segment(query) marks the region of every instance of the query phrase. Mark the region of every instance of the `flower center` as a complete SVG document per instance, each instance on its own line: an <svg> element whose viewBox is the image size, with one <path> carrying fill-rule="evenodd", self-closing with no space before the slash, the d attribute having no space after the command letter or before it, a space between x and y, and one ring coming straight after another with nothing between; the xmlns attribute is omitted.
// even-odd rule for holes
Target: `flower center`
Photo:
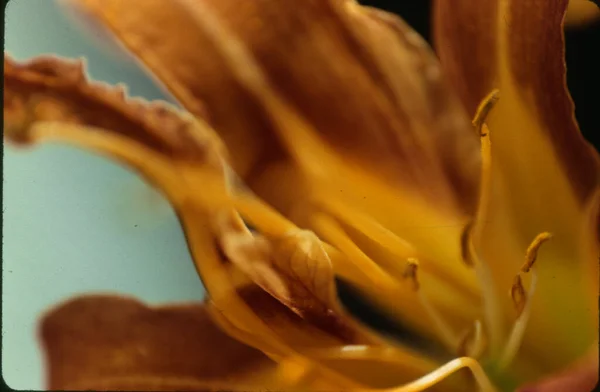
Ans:
<svg viewBox="0 0 600 392"><path fill-rule="evenodd" d="M458 357L425 376L394 391L417 391L422 390L440 381L460 369L469 367L482 391L493 390L492 382L477 360L485 356L493 365L489 370L489 375L502 372L510 365L519 350L531 312L531 300L537 284L537 276L534 265L540 246L552 237L550 233L541 233L532 242L525 253L525 261L516 276L510 291L517 315L508 335L503 333L502 312L489 267L481 258L473 245L473 231L479 229L472 223L466 225L461 238L462 255L465 265L474 269L481 290L483 317L474 321L471 327L461 334L455 332L442 313L422 290L419 275L420 264L417 258L406 254L416 254L411 245L374 221L356 211L343 211L342 215L352 215L351 221L376 238L379 243L407 262L400 276L394 276L380 267L364 253L340 227L336 220L317 211L312 222L318 232L326 233L323 239L334 246L324 243L325 250L330 254L337 274L356 283L367 276L370 284L392 289L400 277L409 283L419 302L445 346ZM246 221L264 235L275 237L296 228L294 224L280 214L272 207L250 193L251 192L234 192L233 202L234 207ZM489 207L491 166L491 144L486 119L499 97L498 91L494 90L482 100L472 123L481 138L482 170L480 201L477 213L478 222L485 221L485 215ZM344 264L336 265L335 258L338 253L345 255L353 264L351 269ZM531 280L529 290L525 289L522 279L527 276ZM353 355L354 351L344 351L344 355ZM338 210L344 206L337 205Z"/></svg>

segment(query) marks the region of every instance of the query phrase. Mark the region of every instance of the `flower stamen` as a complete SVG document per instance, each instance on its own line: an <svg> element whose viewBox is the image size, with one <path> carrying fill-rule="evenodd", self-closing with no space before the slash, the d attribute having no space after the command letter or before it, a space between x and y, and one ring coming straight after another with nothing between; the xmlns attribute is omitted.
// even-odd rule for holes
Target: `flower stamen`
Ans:
<svg viewBox="0 0 600 392"><path fill-rule="evenodd" d="M323 241L332 241L337 239L333 245L323 242L323 246L330 257L337 274L349 281L360 286L375 281L379 287L391 288L397 285L394 279L359 249L346 235L336 222L324 215L316 216L313 220L314 229ZM296 229L295 225L277 212L274 208L250 193L233 194L233 206L243 218L264 235L276 237L290 230ZM353 257L342 257L342 254L349 252ZM365 276L370 280L365 282Z"/></svg>
<svg viewBox="0 0 600 392"><path fill-rule="evenodd" d="M466 367L470 369L479 387L479 391L484 392L492 392L496 390L478 361L469 357L461 357L450 361L428 374L412 382L396 388L389 389L385 392L418 392L423 391L433 386L458 371Z"/></svg>
<svg viewBox="0 0 600 392"><path fill-rule="evenodd" d="M517 311L519 312L519 315L514 323L510 334L498 364L499 369L505 369L512 361L517 353L523 339L524 334L531 312L531 300L536 288L537 282L537 274L533 270L529 293L525 293L524 289L522 289L525 296L522 305L518 305Z"/></svg>
<svg viewBox="0 0 600 392"><path fill-rule="evenodd" d="M473 266L482 291L482 298L485 322L489 333L490 355L496 355L499 351L503 334L501 322L499 301L493 283L493 278L489 268L481 259L474 248L472 239L475 229L474 225L471 221L466 226L461 238L463 258L466 264ZM493 89L481 102L472 121L473 125L481 138L481 155L482 159L480 200L477 213L478 221L484 222L487 218L486 216L489 206L491 186L491 170L492 166L491 145L489 130L485 122L489 114L499 99L499 90Z"/></svg>
<svg viewBox="0 0 600 392"><path fill-rule="evenodd" d="M482 100L478 107L472 122L473 125L480 136L485 136L488 134L483 132L483 126L489 114L499 99L499 89L494 89Z"/></svg>
<svg viewBox="0 0 600 392"><path fill-rule="evenodd" d="M529 246L526 252L525 262L521 268L521 272L526 273L531 269L537 258L538 251L542 244L552 238L552 234L548 232L544 232L537 235L536 237Z"/></svg>
<svg viewBox="0 0 600 392"><path fill-rule="evenodd" d="M313 216L312 221L314 226L320 237L329 242L343 253L348 256L348 260L357 268L364 273L375 287L385 287L392 288L396 286L396 281L391 275L378 265L355 244L336 220L322 213L318 213Z"/></svg>
<svg viewBox="0 0 600 392"><path fill-rule="evenodd" d="M539 248L543 243L552 238L552 234L547 232L543 232L534 239L526 251L525 262L516 276L510 291L518 316L514 323L510 334L503 352L498 363L499 369L504 369L512 362L520 347L531 312L532 304L532 298L536 288L538 278L534 266ZM526 291L522 282L521 273L531 273L531 280L529 292Z"/></svg>
<svg viewBox="0 0 600 392"><path fill-rule="evenodd" d="M500 312L498 299L494 287L491 272L487 265L481 260L473 248L472 239L472 223L468 223L465 228L461 237L463 259L466 265L473 267L482 292L482 298L485 322L489 332L490 346L492 356L501 344L500 340L502 335L500 329Z"/></svg>
<svg viewBox="0 0 600 392"><path fill-rule="evenodd" d="M344 222L369 238L387 249L398 257L403 258L413 257L417 253L413 245L404 239L398 236L383 225L378 222L371 217L352 208L346 205L342 202L325 199L319 201L320 206L325 210L338 217L345 217Z"/></svg>

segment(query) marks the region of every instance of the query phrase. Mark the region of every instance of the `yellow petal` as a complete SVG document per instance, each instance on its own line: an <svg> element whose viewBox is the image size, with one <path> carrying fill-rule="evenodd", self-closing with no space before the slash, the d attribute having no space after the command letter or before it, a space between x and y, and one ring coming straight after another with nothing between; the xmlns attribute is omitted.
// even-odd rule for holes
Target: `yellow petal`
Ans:
<svg viewBox="0 0 600 392"><path fill-rule="evenodd" d="M555 236L539 256L540 283L525 341L524 351L531 350L540 354L539 363L554 367L563 365L583 353L597 333L597 227L591 225L598 213L595 196L599 183L599 155L583 138L574 120L573 105L566 88L564 55L563 20L568 1L509 0L480 2L460 1L436 1L434 18L436 46L443 66L470 112L474 113L479 101L495 88L500 90L500 99L487 120L491 143L491 175L490 198L478 223L477 246L494 273L498 289L504 291L509 287L529 242L542 232L551 232ZM501 296L508 315L510 304L507 296ZM552 346L553 355L540 355Z"/></svg>
<svg viewBox="0 0 600 392"><path fill-rule="evenodd" d="M41 341L45 350L48 374L48 385L49 389L135 390L156 391L179 390L191 391L206 390L214 388L232 390L254 389L261 386L257 381L268 383L268 379L256 380L255 374L277 365L259 351L249 347L231 338L216 327L201 304L177 305L150 307L133 299L115 296L88 295L70 300L49 311L43 318L40 328Z"/></svg>

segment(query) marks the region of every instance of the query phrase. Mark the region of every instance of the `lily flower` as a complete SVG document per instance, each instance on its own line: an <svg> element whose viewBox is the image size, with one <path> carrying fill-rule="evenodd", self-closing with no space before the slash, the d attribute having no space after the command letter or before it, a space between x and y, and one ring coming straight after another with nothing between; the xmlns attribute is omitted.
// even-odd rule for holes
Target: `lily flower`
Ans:
<svg viewBox="0 0 600 392"><path fill-rule="evenodd" d="M152 308L132 299L92 296L75 299L50 311L42 320L41 335L48 362L50 389L155 390L342 390L404 392L415 391L516 390L590 390L597 380L597 338L599 161L597 152L580 136L565 82L563 24L568 0L438 1L433 5L437 57L416 32L394 15L347 0L171 0L166 8L164 0L70 0L65 3L89 23L107 30L177 99L185 111L163 103L127 98L124 89L87 81L83 62L44 56L20 65L5 55L5 138L19 146L51 141L72 143L126 164L163 192L180 218L194 262L208 294L205 304ZM429 344L421 348L379 333L348 314L337 297L336 278L356 288L364 297Z"/></svg>

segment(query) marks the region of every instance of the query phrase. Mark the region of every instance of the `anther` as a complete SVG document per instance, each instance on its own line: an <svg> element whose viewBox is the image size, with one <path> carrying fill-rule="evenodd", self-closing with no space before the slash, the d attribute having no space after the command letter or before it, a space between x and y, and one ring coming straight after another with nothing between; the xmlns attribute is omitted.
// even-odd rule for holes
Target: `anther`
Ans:
<svg viewBox="0 0 600 392"><path fill-rule="evenodd" d="M481 287L485 321L489 337L489 347L490 355L497 355L501 349L501 339L503 335L501 320L500 302L497 296L493 281L493 277L489 267L473 248L471 227L467 227L463 233L466 246L462 249L470 252L466 262L472 261L476 275ZM490 207L491 193L492 158L490 137L485 137L489 131L485 122L489 114L499 99L499 91L494 88L481 102L473 119L472 123L481 140L481 169L480 196L477 214L479 220L486 221L487 217L487 212Z"/></svg>
<svg viewBox="0 0 600 392"><path fill-rule="evenodd" d="M517 310L518 315L516 319L503 352L498 363L499 369L504 369L510 364L517 353L521 344L531 312L532 304L532 298L536 288L538 278L535 269L532 269L537 258L539 247L553 236L547 232L542 232L536 236L526 251L525 262L521 268L521 273L527 273L531 271L531 281L529 289L529 293L525 292L520 274L517 274L510 291L510 295Z"/></svg>
<svg viewBox="0 0 600 392"><path fill-rule="evenodd" d="M523 285L522 281L521 276L517 274L514 279L513 284L510 290L510 295L512 299L514 305L517 312L517 318L522 314L524 308L527 301L527 294Z"/></svg>
<svg viewBox="0 0 600 392"><path fill-rule="evenodd" d="M473 125L480 136L487 136L482 131L483 126L490 112L495 105L499 99L499 89L494 89L483 99L478 107L475 115L472 121Z"/></svg>
<svg viewBox="0 0 600 392"><path fill-rule="evenodd" d="M521 272L527 273L531 269L537 258L538 251L542 244L552 238L552 234L548 232L543 232L538 234L529 246L526 252L525 261L521 268Z"/></svg>
<svg viewBox="0 0 600 392"><path fill-rule="evenodd" d="M420 286L419 283L417 274L418 268L418 260L414 258L407 258L407 264L403 273L403 277L406 279L410 279L412 283L412 287L414 291L418 291Z"/></svg>

